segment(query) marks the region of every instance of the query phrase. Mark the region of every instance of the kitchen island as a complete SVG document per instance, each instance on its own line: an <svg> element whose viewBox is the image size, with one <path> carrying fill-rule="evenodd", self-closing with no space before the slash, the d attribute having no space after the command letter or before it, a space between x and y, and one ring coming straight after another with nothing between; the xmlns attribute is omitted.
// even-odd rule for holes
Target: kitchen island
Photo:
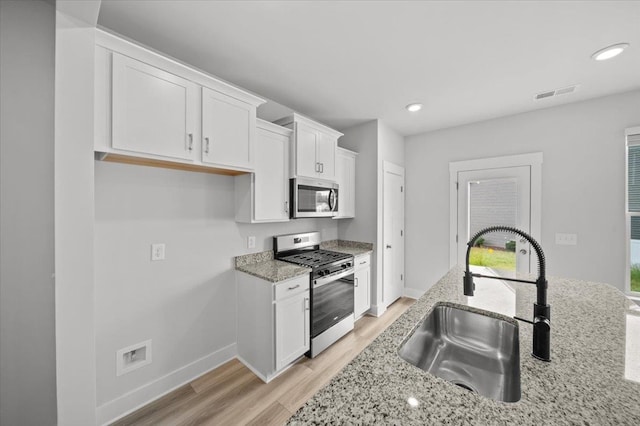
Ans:
<svg viewBox="0 0 640 426"><path fill-rule="evenodd" d="M551 363L540 361L531 356L532 329L530 325L519 321L522 396L519 402L512 403L498 402L468 391L430 374L402 360L398 355L398 348L405 338L438 301L445 301L531 319L536 286L476 278L476 297L463 296L463 269L453 268L394 323L297 412L288 422L293 425L310 424L499 424L556 425L560 424L625 425L639 424L640 420L640 309L613 287L605 284L549 277L548 299L551 306Z"/></svg>

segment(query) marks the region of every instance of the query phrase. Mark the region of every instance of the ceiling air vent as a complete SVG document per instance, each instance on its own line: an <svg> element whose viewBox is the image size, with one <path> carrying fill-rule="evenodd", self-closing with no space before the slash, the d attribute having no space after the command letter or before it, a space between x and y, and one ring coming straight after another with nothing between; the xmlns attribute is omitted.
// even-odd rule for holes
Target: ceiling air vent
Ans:
<svg viewBox="0 0 640 426"><path fill-rule="evenodd" d="M537 100L553 97L567 94L572 93L577 89L578 85L573 85L571 86L565 87L539 93L535 95L534 99Z"/></svg>

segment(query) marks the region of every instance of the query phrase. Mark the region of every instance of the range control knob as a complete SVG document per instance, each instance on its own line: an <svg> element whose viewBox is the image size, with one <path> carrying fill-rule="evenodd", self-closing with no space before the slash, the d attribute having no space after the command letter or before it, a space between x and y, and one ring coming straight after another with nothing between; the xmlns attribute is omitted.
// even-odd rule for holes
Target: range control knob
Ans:
<svg viewBox="0 0 640 426"><path fill-rule="evenodd" d="M350 263L349 261L346 265L347 267L351 267L352 265L351 261Z"/></svg>
<svg viewBox="0 0 640 426"><path fill-rule="evenodd" d="M343 264L341 265L342 269L345 269L349 266L347 264Z"/></svg>
<svg viewBox="0 0 640 426"><path fill-rule="evenodd" d="M330 273L329 269L325 269L324 272L324 274L329 275L327 274L331 274Z"/></svg>
<svg viewBox="0 0 640 426"><path fill-rule="evenodd" d="M318 270L318 275L320 276L324 276L325 274L325 272L321 270L319 272Z"/></svg>

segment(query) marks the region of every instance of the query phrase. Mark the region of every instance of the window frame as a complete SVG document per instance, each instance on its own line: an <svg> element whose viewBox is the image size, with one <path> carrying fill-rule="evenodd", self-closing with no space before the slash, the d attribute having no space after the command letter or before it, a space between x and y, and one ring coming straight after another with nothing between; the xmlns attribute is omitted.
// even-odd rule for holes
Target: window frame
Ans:
<svg viewBox="0 0 640 426"><path fill-rule="evenodd" d="M632 136L640 135L640 126L625 129L625 233L626 259L625 288L625 294L634 298L640 298L640 292L632 291L631 288L631 258L631 217L640 217L640 212L633 212L629 211L629 146L636 146L640 145L640 141L632 144L629 143L629 137Z"/></svg>

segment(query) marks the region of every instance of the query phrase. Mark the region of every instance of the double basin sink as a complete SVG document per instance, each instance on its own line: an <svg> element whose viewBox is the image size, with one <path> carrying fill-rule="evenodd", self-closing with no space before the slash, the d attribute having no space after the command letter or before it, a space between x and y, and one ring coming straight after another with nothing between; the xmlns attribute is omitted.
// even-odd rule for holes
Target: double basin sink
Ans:
<svg viewBox="0 0 640 426"><path fill-rule="evenodd" d="M400 346L399 355L405 361L427 372L468 390L498 401L517 402L521 398L519 337L517 321L510 319L497 317L481 311L472 311L465 307L447 302L442 302L435 305L432 310L404 341Z"/></svg>

